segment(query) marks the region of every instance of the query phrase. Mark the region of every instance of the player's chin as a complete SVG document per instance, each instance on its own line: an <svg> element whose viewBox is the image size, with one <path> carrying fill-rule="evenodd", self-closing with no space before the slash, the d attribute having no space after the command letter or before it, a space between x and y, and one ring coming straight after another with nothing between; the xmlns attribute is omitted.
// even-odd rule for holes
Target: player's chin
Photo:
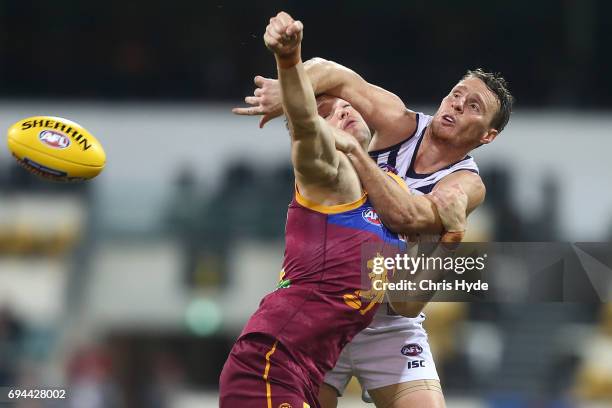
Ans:
<svg viewBox="0 0 612 408"><path fill-rule="evenodd" d="M371 137L369 130L366 126L360 126L354 126L346 130L346 132L353 136L358 143L362 146L366 146L369 144Z"/></svg>
<svg viewBox="0 0 612 408"><path fill-rule="evenodd" d="M435 133L438 138L447 139L451 139L455 137L458 133L458 126L455 124L451 126L439 122L433 124L433 129Z"/></svg>

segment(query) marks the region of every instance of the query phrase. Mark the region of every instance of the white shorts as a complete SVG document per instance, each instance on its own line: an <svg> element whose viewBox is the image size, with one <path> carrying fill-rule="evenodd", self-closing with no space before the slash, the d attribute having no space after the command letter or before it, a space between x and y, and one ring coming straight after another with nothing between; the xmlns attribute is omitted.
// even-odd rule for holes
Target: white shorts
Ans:
<svg viewBox="0 0 612 408"><path fill-rule="evenodd" d="M353 339L343 350L335 367L325 375L324 382L337 390L339 396L341 396L352 376L356 377L364 390L369 390L409 381L426 379L433 380L439 380L432 354L427 339L427 334L422 325L423 319L410 319L411 324L388 331L374 331L367 329L356 335Z"/></svg>

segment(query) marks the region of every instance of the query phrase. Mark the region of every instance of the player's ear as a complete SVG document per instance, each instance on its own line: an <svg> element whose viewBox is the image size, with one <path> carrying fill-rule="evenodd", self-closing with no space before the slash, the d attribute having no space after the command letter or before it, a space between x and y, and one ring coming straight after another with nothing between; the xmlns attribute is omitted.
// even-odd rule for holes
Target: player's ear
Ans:
<svg viewBox="0 0 612 408"><path fill-rule="evenodd" d="M479 141L482 144L487 144L492 142L497 136L499 132L495 129L491 128L483 135Z"/></svg>

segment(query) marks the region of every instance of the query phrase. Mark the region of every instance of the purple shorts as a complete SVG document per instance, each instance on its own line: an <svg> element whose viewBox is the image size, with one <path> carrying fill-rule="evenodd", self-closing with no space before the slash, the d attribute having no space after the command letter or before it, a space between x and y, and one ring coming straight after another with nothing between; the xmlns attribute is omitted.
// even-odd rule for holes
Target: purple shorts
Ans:
<svg viewBox="0 0 612 408"><path fill-rule="evenodd" d="M249 334L238 339L231 351L220 375L220 408L320 408L317 398L318 388L312 385L301 367L294 361L285 347L273 338L264 334Z"/></svg>

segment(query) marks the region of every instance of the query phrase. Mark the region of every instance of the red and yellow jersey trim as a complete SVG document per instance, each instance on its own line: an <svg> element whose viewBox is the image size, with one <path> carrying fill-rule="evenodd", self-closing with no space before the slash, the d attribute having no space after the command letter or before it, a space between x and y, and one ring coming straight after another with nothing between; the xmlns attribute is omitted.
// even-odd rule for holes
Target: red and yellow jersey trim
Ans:
<svg viewBox="0 0 612 408"><path fill-rule="evenodd" d="M297 203L304 207L321 213L328 214L336 214L346 212L360 207L366 202L367 198L367 194L364 192L362 196L357 200L350 203L341 204L328 206L329 205L323 205L310 200L303 196L299 191L297 184L295 186L295 196Z"/></svg>
<svg viewBox="0 0 612 408"><path fill-rule="evenodd" d="M410 192L410 190L405 182L401 177L396 174L392 172L386 172L386 174L390 177L406 191Z"/></svg>

